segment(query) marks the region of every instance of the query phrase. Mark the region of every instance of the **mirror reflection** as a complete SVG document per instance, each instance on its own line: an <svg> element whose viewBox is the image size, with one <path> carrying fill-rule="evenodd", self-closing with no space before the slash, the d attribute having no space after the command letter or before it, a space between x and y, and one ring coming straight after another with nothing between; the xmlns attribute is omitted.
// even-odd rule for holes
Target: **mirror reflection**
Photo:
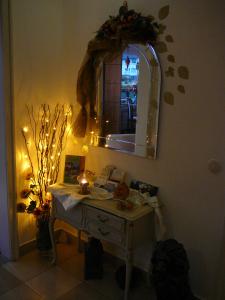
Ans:
<svg viewBox="0 0 225 300"><path fill-rule="evenodd" d="M159 63L154 49L148 45L147 46L132 44L127 47L120 56L108 63L104 63L102 71L99 96L99 113L101 126L100 133L99 145L119 151L124 151L141 156L155 158L156 154L157 131L161 76Z"/></svg>

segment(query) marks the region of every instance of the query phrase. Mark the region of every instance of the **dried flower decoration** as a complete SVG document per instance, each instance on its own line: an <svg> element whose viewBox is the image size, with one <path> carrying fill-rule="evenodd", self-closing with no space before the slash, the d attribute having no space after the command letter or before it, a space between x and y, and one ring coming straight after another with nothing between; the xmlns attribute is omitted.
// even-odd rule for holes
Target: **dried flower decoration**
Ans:
<svg viewBox="0 0 225 300"><path fill-rule="evenodd" d="M42 207L44 209L42 210L46 210L45 211L50 209L50 206L48 202L44 203Z"/></svg>
<svg viewBox="0 0 225 300"><path fill-rule="evenodd" d="M32 192L32 190L30 189L23 189L20 193L20 197L23 199L27 199L30 195Z"/></svg>
<svg viewBox="0 0 225 300"><path fill-rule="evenodd" d="M26 174L25 179L26 180L31 180L33 177L33 173L30 172Z"/></svg>
<svg viewBox="0 0 225 300"><path fill-rule="evenodd" d="M29 213L33 213L36 208L37 203L35 202L37 201L31 200L29 205L27 209L28 214Z"/></svg>
<svg viewBox="0 0 225 300"><path fill-rule="evenodd" d="M38 217L39 216L41 215L42 211L40 208L35 208L33 212L34 216Z"/></svg>
<svg viewBox="0 0 225 300"><path fill-rule="evenodd" d="M20 213L24 213L25 212L27 207L25 203L21 202L20 202L18 203L17 204L17 212Z"/></svg>

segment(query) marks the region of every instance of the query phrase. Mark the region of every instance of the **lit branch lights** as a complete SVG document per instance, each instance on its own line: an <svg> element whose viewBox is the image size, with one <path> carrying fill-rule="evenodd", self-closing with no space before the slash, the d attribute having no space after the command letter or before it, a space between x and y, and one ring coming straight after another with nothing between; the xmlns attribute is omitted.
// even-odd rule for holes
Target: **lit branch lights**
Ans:
<svg viewBox="0 0 225 300"><path fill-rule="evenodd" d="M26 153L26 158L29 162L32 175L30 177L30 187L32 191L39 199L39 206L42 207L44 203L47 192L48 186L55 183L58 177L61 157L62 152L66 144L67 137L71 130L71 126L70 126L72 114L72 108L64 105L56 105L52 111L49 105L43 104L39 109L38 114L35 115L33 106L26 106L28 118L28 125L22 128L21 132L25 143Z"/></svg>

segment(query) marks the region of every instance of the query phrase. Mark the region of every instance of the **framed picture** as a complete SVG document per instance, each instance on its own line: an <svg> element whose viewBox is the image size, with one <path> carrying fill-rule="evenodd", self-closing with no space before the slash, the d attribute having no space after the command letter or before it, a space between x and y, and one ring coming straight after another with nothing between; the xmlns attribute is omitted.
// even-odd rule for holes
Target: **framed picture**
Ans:
<svg viewBox="0 0 225 300"><path fill-rule="evenodd" d="M85 168L85 156L66 155L65 160L64 179L64 183L72 184L76 184L78 183L77 178L77 176L84 172Z"/></svg>
<svg viewBox="0 0 225 300"><path fill-rule="evenodd" d="M109 181L109 179L104 186L104 187L107 191L112 193L113 192L115 191L118 185L118 183L113 181Z"/></svg>
<svg viewBox="0 0 225 300"><path fill-rule="evenodd" d="M115 168L110 175L109 180L111 181L120 182L120 183L124 181L125 175L125 171L121 170L122 169Z"/></svg>

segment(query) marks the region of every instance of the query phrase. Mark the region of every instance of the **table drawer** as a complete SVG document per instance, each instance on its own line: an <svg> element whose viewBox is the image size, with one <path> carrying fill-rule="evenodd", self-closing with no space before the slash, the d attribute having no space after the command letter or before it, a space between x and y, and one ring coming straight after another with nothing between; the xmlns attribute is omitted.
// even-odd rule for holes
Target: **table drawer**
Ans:
<svg viewBox="0 0 225 300"><path fill-rule="evenodd" d="M115 216L111 214L95 208L88 207L87 210L87 220L92 220L96 222L101 225L105 225L115 229L119 231L120 232L124 232L125 230L125 220L119 217Z"/></svg>
<svg viewBox="0 0 225 300"><path fill-rule="evenodd" d="M97 238L111 242L120 246L125 244L125 234L123 231L121 232L114 229L113 228L103 224L101 224L92 220L88 220L86 224L86 229L88 232L90 234Z"/></svg>

